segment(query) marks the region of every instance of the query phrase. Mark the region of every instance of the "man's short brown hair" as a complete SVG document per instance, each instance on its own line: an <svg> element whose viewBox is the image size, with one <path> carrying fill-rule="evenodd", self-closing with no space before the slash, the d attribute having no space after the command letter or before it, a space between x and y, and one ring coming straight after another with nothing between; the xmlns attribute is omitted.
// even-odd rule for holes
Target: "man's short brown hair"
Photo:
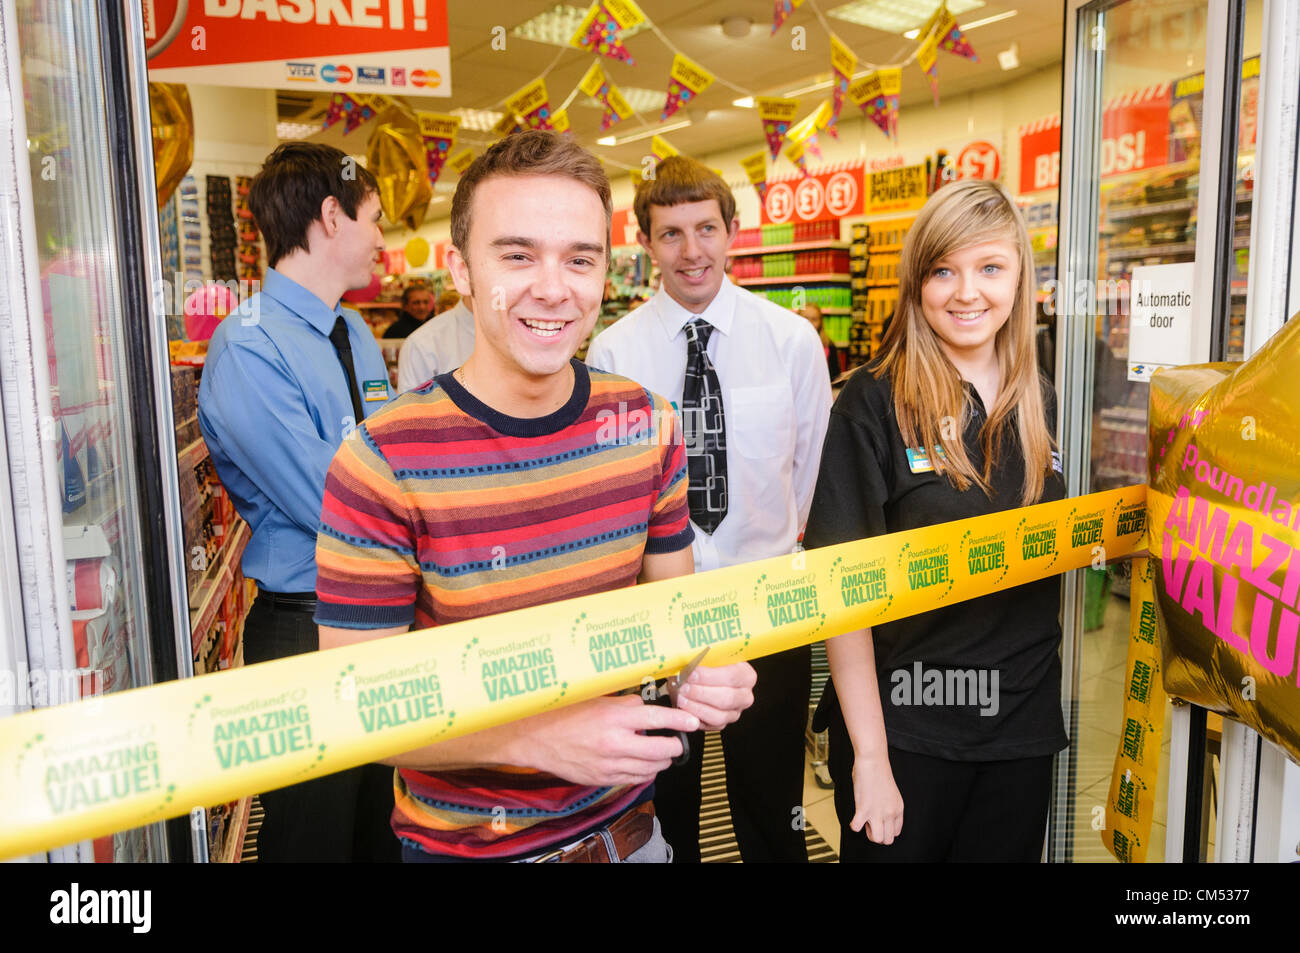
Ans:
<svg viewBox="0 0 1300 953"><path fill-rule="evenodd" d="M647 236L651 235L651 206L667 207L685 203L716 200L723 220L724 228L729 229L736 213L735 198L725 181L713 171L696 160L677 154L660 161L651 178L643 179L636 191L634 209L639 228Z"/></svg>
<svg viewBox="0 0 1300 953"><path fill-rule="evenodd" d="M477 188L484 180L496 176L558 175L572 178L592 188L601 199L606 219L605 251L608 260L612 211L611 185L600 161L567 136L544 130L531 130L510 135L490 146L483 155L476 158L459 180L452 202L451 215L451 242L468 261L468 247L472 199Z"/></svg>
<svg viewBox="0 0 1300 953"><path fill-rule="evenodd" d="M372 173L339 149L322 143L286 142L277 147L267 158L252 182L249 195L249 207L266 243L269 267L275 267L280 260L295 250L310 251L307 234L311 224L321 219L321 204L327 197L334 196L346 215L355 221L361 205L370 194L378 191L377 181Z"/></svg>

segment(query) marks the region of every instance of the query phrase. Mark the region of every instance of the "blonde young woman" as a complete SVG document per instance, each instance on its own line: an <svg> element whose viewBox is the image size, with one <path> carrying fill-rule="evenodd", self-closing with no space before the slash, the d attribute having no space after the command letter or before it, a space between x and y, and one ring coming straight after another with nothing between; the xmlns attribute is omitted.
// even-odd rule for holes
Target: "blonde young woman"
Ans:
<svg viewBox="0 0 1300 953"><path fill-rule="evenodd" d="M850 378L833 409L804 544L822 546L1063 498L1064 488L1052 443L1056 403L1050 385L1040 377L1035 358L1031 246L1020 214L1007 190L990 181L965 181L945 186L930 199L907 236L900 262L900 300L877 360ZM917 616L842 635L826 642L832 676L817 717L830 731L830 763L841 830L842 861L1038 861L1043 845L1054 754L1067 745L1060 709L1058 580L1050 579L954 605L943 604L943 559L919 561L916 585L934 581L936 608ZM966 558L955 537L948 544L947 559Z"/></svg>

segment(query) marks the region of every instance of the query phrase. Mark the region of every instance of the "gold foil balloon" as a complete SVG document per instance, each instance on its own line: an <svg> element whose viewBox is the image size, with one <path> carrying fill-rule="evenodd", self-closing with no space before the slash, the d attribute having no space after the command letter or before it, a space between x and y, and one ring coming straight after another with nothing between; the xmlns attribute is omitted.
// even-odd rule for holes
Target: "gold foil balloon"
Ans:
<svg viewBox="0 0 1300 953"><path fill-rule="evenodd" d="M428 260L430 252L430 246L425 238L417 237L409 240L404 246L405 258L410 266L418 268L424 265Z"/></svg>
<svg viewBox="0 0 1300 953"><path fill-rule="evenodd" d="M378 124L368 141L366 157L367 167L377 177L382 210L391 222L404 224L414 231L422 223L433 193L428 177L424 144L417 123L402 113L395 120Z"/></svg>
<svg viewBox="0 0 1300 953"><path fill-rule="evenodd" d="M194 152L194 127L191 103L187 88L184 84L149 82L149 91L157 196L159 208L167 202L192 164Z"/></svg>
<svg viewBox="0 0 1300 953"><path fill-rule="evenodd" d="M1150 550L1156 561L1157 619L1165 686L1169 693L1237 718L1300 760L1300 663L1297 659L1300 585L1300 320L1293 318L1251 359L1241 364L1209 364L1156 372L1151 382L1148 509Z"/></svg>

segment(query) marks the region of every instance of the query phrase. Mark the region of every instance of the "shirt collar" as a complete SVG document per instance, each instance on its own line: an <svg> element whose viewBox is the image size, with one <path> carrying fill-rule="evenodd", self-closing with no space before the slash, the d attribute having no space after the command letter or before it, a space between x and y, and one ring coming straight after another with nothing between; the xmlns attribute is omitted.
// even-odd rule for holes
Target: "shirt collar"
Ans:
<svg viewBox="0 0 1300 953"><path fill-rule="evenodd" d="M268 270L262 286L262 291L277 301L292 313L300 317L327 337L331 333L338 317L343 315L341 302L332 310L316 295L295 281L272 268Z"/></svg>
<svg viewBox="0 0 1300 953"><path fill-rule="evenodd" d="M663 331L670 341L676 338L688 323L699 316L725 335L730 333L736 306L736 290L729 277L724 276L722 284L714 298L701 314L693 314L672 298L662 285L652 300Z"/></svg>

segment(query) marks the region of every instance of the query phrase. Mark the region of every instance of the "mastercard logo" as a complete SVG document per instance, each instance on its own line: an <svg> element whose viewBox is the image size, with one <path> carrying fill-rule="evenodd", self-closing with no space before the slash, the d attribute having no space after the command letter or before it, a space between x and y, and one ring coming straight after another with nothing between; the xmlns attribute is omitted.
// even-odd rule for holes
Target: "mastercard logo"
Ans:
<svg viewBox="0 0 1300 953"><path fill-rule="evenodd" d="M409 78L411 85L418 87L424 87L435 88L441 85L441 76L439 72L435 70L424 70L416 69L411 72Z"/></svg>

